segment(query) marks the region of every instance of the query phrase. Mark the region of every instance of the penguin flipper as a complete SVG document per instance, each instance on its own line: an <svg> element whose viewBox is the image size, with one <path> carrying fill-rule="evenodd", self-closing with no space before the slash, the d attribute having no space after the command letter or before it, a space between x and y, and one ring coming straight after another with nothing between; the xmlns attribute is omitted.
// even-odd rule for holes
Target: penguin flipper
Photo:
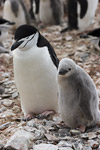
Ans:
<svg viewBox="0 0 100 150"><path fill-rule="evenodd" d="M15 1L11 0L11 8L16 18L18 15L19 6L18 8L18 2L14 0Z"/></svg>
<svg viewBox="0 0 100 150"><path fill-rule="evenodd" d="M83 84L80 80L80 83L78 84L79 98L79 105L80 109L83 114L87 119L88 120L92 121L93 119L93 117L91 113L90 106L91 94L89 90L85 85L85 88Z"/></svg>
<svg viewBox="0 0 100 150"><path fill-rule="evenodd" d="M100 28L96 28L98 29L95 29L87 34L88 35L90 35L96 37L100 37Z"/></svg>
<svg viewBox="0 0 100 150"><path fill-rule="evenodd" d="M79 3L81 8L80 11L81 9L80 16L81 20L85 15L87 11L88 7L88 3L87 0L82 1L84 0L78 0Z"/></svg>
<svg viewBox="0 0 100 150"><path fill-rule="evenodd" d="M89 32L86 34L80 35L80 38L89 38L91 36L96 37L100 37L100 28L96 28L98 29L94 29L94 30Z"/></svg>

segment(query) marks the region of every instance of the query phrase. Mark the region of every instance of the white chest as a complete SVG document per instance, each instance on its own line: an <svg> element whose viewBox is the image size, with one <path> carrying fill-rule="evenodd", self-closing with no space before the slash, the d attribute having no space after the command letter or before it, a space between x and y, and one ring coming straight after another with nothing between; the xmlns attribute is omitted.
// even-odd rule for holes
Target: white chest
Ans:
<svg viewBox="0 0 100 150"><path fill-rule="evenodd" d="M22 110L23 108L24 113L29 113L31 110L31 112L40 113L44 111L45 110L55 110L57 106L57 89L56 76L57 70L55 66L53 64L50 57L46 47L42 49L42 48L33 47L35 48L25 52L21 52L17 50L14 51L14 68L15 80L17 87L18 90L20 94L21 98Z"/></svg>
<svg viewBox="0 0 100 150"><path fill-rule="evenodd" d="M40 0L40 12L39 10L40 20L44 23L48 24L51 23L49 24L54 23L53 15L51 5L50 0Z"/></svg>

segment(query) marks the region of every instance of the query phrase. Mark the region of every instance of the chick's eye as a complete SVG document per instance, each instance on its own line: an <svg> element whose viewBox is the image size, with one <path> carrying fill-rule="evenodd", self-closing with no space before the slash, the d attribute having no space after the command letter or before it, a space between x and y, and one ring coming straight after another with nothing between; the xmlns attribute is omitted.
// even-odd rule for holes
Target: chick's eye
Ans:
<svg viewBox="0 0 100 150"><path fill-rule="evenodd" d="M70 71L71 71L71 68L67 69Z"/></svg>

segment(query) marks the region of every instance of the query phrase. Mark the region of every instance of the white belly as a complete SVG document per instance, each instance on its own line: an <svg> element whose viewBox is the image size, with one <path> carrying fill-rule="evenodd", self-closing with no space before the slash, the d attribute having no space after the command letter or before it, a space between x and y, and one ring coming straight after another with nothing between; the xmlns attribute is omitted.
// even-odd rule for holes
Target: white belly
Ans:
<svg viewBox="0 0 100 150"><path fill-rule="evenodd" d="M7 0L5 3L3 13L3 18L8 20L12 22L15 22L16 23L14 27L15 28L16 28L23 24L26 24L26 20L25 15L23 9L19 4L19 8L18 15L17 18L12 11L11 8L11 4L9 0Z"/></svg>
<svg viewBox="0 0 100 150"><path fill-rule="evenodd" d="M87 0L88 2L88 9L85 16L83 17L85 18L80 19L82 18L78 17L78 25L79 29L83 30L89 27L93 22L93 20L95 15L96 7L97 9L98 0ZM78 13L80 17L80 6L78 3Z"/></svg>
<svg viewBox="0 0 100 150"><path fill-rule="evenodd" d="M57 111L57 89L56 76L57 70L55 66L53 65L46 48L42 48L44 49L40 51L39 49L34 51L35 50L31 50L25 51L23 52L18 50L18 49L14 51L14 59L13 57L14 63L14 69L15 79L16 85L20 94L21 100L21 104L24 115L26 115L31 112L38 114L46 110L53 110Z"/></svg>
<svg viewBox="0 0 100 150"><path fill-rule="evenodd" d="M55 23L52 12L52 9L50 5L51 5L50 2L50 0L40 0L40 8L39 13L40 19L43 23L48 24L54 24Z"/></svg>

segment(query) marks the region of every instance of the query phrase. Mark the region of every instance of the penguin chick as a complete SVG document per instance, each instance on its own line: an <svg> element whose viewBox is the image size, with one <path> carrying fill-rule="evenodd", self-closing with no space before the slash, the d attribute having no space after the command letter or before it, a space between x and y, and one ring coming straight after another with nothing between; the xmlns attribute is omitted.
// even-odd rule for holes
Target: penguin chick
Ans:
<svg viewBox="0 0 100 150"><path fill-rule="evenodd" d="M63 4L61 0L40 0L40 7L39 11L40 21L45 24L56 24L57 25L62 23L63 13Z"/></svg>
<svg viewBox="0 0 100 150"><path fill-rule="evenodd" d="M32 113L37 114L43 113L44 111L48 111L52 110L56 112L57 112L58 105L57 100L57 86L56 79L57 69L59 61L52 47L49 42L45 39L35 27L28 25L22 25L16 30L15 35L15 42L12 46L11 50L13 50L14 73L16 85L20 95L21 99L21 103L22 111L23 111L26 118L32 114Z"/></svg>
<svg viewBox="0 0 100 150"><path fill-rule="evenodd" d="M91 78L80 66L76 65L74 61L70 59L66 58L65 58L61 60L59 64L57 77L58 81L59 99L59 109L63 120L66 124L68 127L73 128L90 126L95 125L99 120L100 122L100 117L99 104L99 100L95 84Z"/></svg>
<svg viewBox="0 0 100 150"><path fill-rule="evenodd" d="M95 0L68 0L67 6L68 8L67 7L68 12L67 10L68 16L68 27L62 30L61 33L62 33L68 30L78 29L82 31L86 30L93 22L93 20L95 15L96 7L97 9L98 0L93 1Z"/></svg>
<svg viewBox="0 0 100 150"><path fill-rule="evenodd" d="M4 18L12 22L15 22L16 23L14 27L15 29L21 25L24 24L30 24L30 20L29 15L27 11L23 2L23 0L6 0L4 4L3 14L3 18Z"/></svg>

